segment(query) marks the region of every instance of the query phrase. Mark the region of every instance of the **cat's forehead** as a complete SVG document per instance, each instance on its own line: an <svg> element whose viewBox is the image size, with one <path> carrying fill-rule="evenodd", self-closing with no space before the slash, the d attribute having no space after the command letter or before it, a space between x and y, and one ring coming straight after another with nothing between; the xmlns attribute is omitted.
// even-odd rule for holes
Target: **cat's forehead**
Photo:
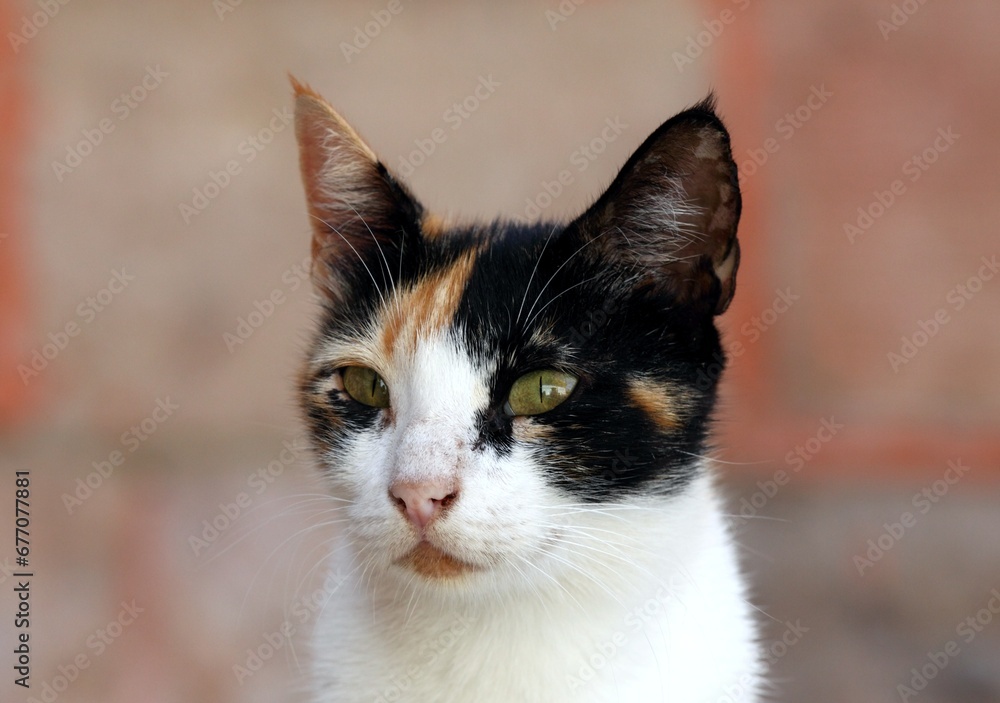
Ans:
<svg viewBox="0 0 1000 703"><path fill-rule="evenodd" d="M444 256L436 249L453 244L440 222L435 220L427 229L432 229L437 245L424 250L422 256L410 261L410 270L376 290L370 306L349 324L339 325L334 333L324 336L315 359L322 364L337 366L355 364L373 367L390 380L397 381L408 378L416 382L461 377L469 381L490 371L483 358L474 358L461 331L457 313L466 293L469 282L484 246L480 243L472 243Z"/></svg>
<svg viewBox="0 0 1000 703"><path fill-rule="evenodd" d="M550 296L566 287L566 280L551 281L553 268L574 280L572 266L564 266L564 257L553 263L554 245L546 252L546 240L536 229L505 225L471 227L447 226L440 218L425 217L420 224L420 238L414 246L371 262L355 261L358 284L340 306L329 309L330 319L315 357L316 361L369 365L384 372L413 365L421 347L432 343L440 347L443 340L477 357L480 366L484 356L493 357L494 345L503 338L515 338L519 347L535 344L552 346L559 343L541 317L535 315Z"/></svg>
<svg viewBox="0 0 1000 703"><path fill-rule="evenodd" d="M376 313L373 325L378 332L379 354L392 363L399 358L414 357L421 342L444 337L453 325L457 311L476 263L479 247L470 247L449 263L400 286L394 286Z"/></svg>

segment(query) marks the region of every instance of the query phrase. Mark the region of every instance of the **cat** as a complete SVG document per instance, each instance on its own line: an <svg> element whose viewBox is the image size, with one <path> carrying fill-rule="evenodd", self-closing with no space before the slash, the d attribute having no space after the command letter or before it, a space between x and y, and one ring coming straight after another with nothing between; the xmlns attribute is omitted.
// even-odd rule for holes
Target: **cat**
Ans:
<svg viewBox="0 0 1000 703"><path fill-rule="evenodd" d="M732 300L740 254L736 234L742 201L728 136L710 98L665 122L642 144L595 203L572 222L449 224L429 213L322 96L293 79L296 134L312 232L313 279L321 304L320 321L299 381L300 403L341 535L331 554L337 578L315 627L312 699L316 703L588 703L600 701L732 703L758 701L762 672L755 621L705 451L723 353L714 320Z"/></svg>

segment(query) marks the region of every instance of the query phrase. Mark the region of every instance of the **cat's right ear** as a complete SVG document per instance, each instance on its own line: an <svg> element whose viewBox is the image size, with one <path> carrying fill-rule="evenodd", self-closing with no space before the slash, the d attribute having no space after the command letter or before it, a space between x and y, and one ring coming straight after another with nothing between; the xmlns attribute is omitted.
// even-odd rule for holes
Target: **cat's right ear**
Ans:
<svg viewBox="0 0 1000 703"><path fill-rule="evenodd" d="M347 288L356 285L374 285L383 290L389 287L408 233L416 232L421 216L421 207L402 185L396 181L354 129L315 91L291 77L295 98L295 128L299 148L301 173L313 230L312 249L314 282L319 290L334 300L341 300Z"/></svg>

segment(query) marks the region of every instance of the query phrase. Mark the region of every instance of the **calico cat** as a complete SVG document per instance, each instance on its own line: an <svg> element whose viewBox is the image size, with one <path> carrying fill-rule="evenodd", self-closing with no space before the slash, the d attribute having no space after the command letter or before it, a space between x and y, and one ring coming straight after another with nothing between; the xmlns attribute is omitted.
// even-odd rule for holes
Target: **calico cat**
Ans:
<svg viewBox="0 0 1000 703"><path fill-rule="evenodd" d="M301 405L341 531L332 555L337 581L317 623L314 646L314 702L377 703L748 702L757 700L761 670L750 607L705 452L722 353L714 317L726 310L734 293L741 199L728 136L710 99L669 119L644 142L595 204L570 223L447 224L428 212L320 95L293 80L300 162L312 226L313 277L322 303L321 318L300 379Z"/></svg>

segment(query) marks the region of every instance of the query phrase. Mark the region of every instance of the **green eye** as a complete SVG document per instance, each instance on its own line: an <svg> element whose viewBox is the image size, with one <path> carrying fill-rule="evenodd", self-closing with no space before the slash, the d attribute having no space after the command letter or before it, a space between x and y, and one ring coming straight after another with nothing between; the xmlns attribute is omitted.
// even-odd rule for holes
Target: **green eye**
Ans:
<svg viewBox="0 0 1000 703"><path fill-rule="evenodd" d="M551 410L566 400L576 386L577 378L569 374L550 369L544 369L530 372L519 378L512 386L505 408L509 415L519 416L540 414Z"/></svg>
<svg viewBox="0 0 1000 703"><path fill-rule="evenodd" d="M365 405L382 408L388 407L390 403L389 392L387 385L380 375L372 369L360 366L350 366L342 369L342 376L345 390L353 399Z"/></svg>

